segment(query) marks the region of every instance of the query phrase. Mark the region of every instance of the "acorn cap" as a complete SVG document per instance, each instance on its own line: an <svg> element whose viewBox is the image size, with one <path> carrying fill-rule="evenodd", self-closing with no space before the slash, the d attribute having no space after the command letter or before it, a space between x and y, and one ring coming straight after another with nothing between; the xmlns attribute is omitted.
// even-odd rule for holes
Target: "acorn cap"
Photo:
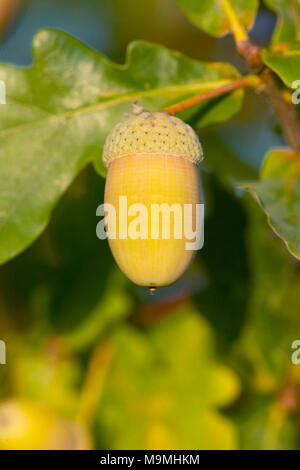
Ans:
<svg viewBox="0 0 300 470"><path fill-rule="evenodd" d="M195 164L199 164L203 158L202 147L196 134L190 126L178 118L169 115L163 112L152 112L144 111L139 114L131 116L124 121L116 125L107 138L104 146L103 155L103 163L108 167L111 161L124 155L133 154L163 154L172 155L185 158Z"/></svg>

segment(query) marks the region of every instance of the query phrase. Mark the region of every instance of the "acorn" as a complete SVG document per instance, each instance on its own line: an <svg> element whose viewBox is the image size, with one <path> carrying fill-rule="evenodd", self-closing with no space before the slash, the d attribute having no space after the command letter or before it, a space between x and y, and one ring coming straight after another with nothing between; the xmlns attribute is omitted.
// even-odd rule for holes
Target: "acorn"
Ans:
<svg viewBox="0 0 300 470"><path fill-rule="evenodd" d="M201 205L200 183L197 167L203 158L202 147L194 130L180 119L162 112L149 112L135 105L133 115L116 125L106 140L103 153L103 162L108 169L105 190L104 202L114 207L116 212L116 229L111 229L112 219L106 217L106 230L111 251L119 267L131 281L138 285L149 287L152 295L157 287L166 286L173 283L183 274L190 264L196 249L187 248L190 238L186 237L184 223L185 205L189 205L188 221L193 231L203 232L203 222L196 228L197 205ZM135 235L130 236L130 224L134 224ZM164 220L163 209L167 210ZM143 211L136 210L142 205ZM123 213L127 210L127 215Z"/></svg>
<svg viewBox="0 0 300 470"><path fill-rule="evenodd" d="M87 450L91 448L91 439L85 426L80 423L68 420L58 415L51 410L44 406L28 400L21 399L12 399L4 401L0 405L0 450Z"/></svg>

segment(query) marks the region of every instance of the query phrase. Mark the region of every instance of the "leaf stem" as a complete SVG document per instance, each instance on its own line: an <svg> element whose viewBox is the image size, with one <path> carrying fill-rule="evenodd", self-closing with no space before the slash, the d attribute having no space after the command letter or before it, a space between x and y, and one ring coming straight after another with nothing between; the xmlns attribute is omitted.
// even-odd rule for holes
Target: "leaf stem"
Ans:
<svg viewBox="0 0 300 470"><path fill-rule="evenodd" d="M220 0L223 9L230 23L232 32L234 36L237 50L240 55L246 62L253 74L222 85L218 87L194 96L164 109L162 111L169 114L176 114L200 103L226 94L235 90L243 88L247 86L252 86L265 95L270 104L277 116L288 144L295 152L300 152L300 124L296 110L292 102L287 99L286 95L282 90L273 72L264 64L262 56L262 48L252 43L248 37L247 32L240 23L238 17L229 0Z"/></svg>
<svg viewBox="0 0 300 470"><path fill-rule="evenodd" d="M248 86L253 87L259 87L260 81L258 77L254 75L248 75L233 81L229 82L221 86L207 91L194 96L164 109L162 111L168 114L176 114L205 101L222 96L228 93L238 89L244 88Z"/></svg>
<svg viewBox="0 0 300 470"><path fill-rule="evenodd" d="M246 31L243 26L242 26L236 13L229 0L220 0L221 2L222 7L228 19L231 26L231 29L234 36L236 42L241 41L246 41L248 40L248 36Z"/></svg>

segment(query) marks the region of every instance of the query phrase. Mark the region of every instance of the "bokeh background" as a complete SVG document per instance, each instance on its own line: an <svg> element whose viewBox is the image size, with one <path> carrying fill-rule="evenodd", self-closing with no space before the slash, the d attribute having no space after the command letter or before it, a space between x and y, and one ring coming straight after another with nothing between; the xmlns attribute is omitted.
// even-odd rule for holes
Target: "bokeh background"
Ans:
<svg viewBox="0 0 300 470"><path fill-rule="evenodd" d="M201 130L199 135L204 148L205 159L201 171L206 206L205 245L184 277L171 287L160 289L152 299L146 289L136 287L126 280L116 266L107 244L96 237L96 207L103 202L104 180L90 167L83 171L56 206L48 227L35 243L22 254L0 268L0 337L7 345L7 364L0 367L0 448L24 449L51 448L144 449L300 449L300 367L291 362L291 343L299 337L300 280L299 263L289 255L283 244L268 228L266 218L254 200L235 186L237 182L255 179L266 150L284 143L274 115L260 96L248 91L242 110L232 121ZM199 60L231 62L243 73L246 67L235 52L232 38L213 39L192 26L173 0L153 0L147 3L136 0L0 0L0 61L29 67L32 62L31 43L33 35L44 26L63 29L117 62L123 63L127 45L131 40L142 39L161 44ZM261 7L251 36L257 44L267 45L276 21L273 13Z"/></svg>

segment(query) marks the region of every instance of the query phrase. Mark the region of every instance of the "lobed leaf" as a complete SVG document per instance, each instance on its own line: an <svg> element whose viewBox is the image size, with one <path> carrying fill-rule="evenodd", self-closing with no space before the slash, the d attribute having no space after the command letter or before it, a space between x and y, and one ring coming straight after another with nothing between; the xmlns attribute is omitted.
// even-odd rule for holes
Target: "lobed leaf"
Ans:
<svg viewBox="0 0 300 470"><path fill-rule="evenodd" d="M134 42L129 46L125 65L115 64L65 33L46 29L37 34L33 43L34 65L30 68L22 69L8 65L0 65L0 80L5 80L7 91L7 104L0 107L0 263L4 263L26 248L44 229L56 202L84 166L92 162L99 173L104 176L105 170L102 163L101 152L104 141L113 126L122 119L123 113L130 112L132 103L136 100L150 110L160 109L194 94L223 84L237 77L237 73L230 65L198 62L162 47L143 42ZM197 120L198 126L226 120L240 107L242 94L239 92L216 101L208 109L203 106Z"/></svg>
<svg viewBox="0 0 300 470"><path fill-rule="evenodd" d="M285 46L281 49L272 51L264 50L263 57L264 63L278 75L288 87L295 88L294 82L300 79L300 42L296 42Z"/></svg>
<svg viewBox="0 0 300 470"><path fill-rule="evenodd" d="M285 243L290 252L297 258L300 259L300 161L299 154L296 154L287 149L278 149L270 151L265 160L261 173L261 180L248 183L243 185L249 190L259 203L267 215L269 224L275 232Z"/></svg>
<svg viewBox="0 0 300 470"><path fill-rule="evenodd" d="M231 32L231 23L226 11L230 10L232 16L234 16L238 22L248 30L250 30L253 24L256 12L258 8L258 0L227 0L223 1L217 0L176 0L179 4L190 20L206 32L214 36L219 37Z"/></svg>

